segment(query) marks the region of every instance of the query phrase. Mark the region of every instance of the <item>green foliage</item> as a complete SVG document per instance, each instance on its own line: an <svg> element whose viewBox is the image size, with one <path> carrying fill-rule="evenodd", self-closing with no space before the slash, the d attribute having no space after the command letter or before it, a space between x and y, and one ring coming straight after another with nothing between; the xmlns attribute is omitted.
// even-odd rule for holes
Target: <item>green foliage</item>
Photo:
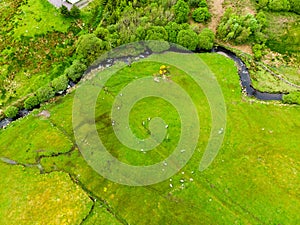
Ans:
<svg viewBox="0 0 300 225"><path fill-rule="evenodd" d="M177 41L177 36L180 30L182 30L182 25L175 22L169 22L165 27L166 32L167 30L168 36L168 41L172 43L176 43Z"/></svg>
<svg viewBox="0 0 300 225"><path fill-rule="evenodd" d="M268 6L270 10L275 11L289 11L290 9L290 7L289 0L269 0L269 2Z"/></svg>
<svg viewBox="0 0 300 225"><path fill-rule="evenodd" d="M260 60L262 58L263 54L263 49L264 51L265 46L260 44L254 44L256 45L252 46L252 50L254 55L254 57L256 60Z"/></svg>
<svg viewBox="0 0 300 225"><path fill-rule="evenodd" d="M9 106L5 111L4 113L6 117L7 116L9 118L13 118L17 115L18 111L18 108L14 106Z"/></svg>
<svg viewBox="0 0 300 225"><path fill-rule="evenodd" d="M298 14L300 14L300 1L298 0L289 0L290 4L290 10Z"/></svg>
<svg viewBox="0 0 300 225"><path fill-rule="evenodd" d="M73 5L70 11L70 16L74 18L79 18L81 13L80 9L75 5Z"/></svg>
<svg viewBox="0 0 300 225"><path fill-rule="evenodd" d="M30 96L25 100L24 105L25 109L29 109L28 110L32 109L39 104L39 100L38 100L37 96L33 95L35 96Z"/></svg>
<svg viewBox="0 0 300 225"><path fill-rule="evenodd" d="M263 26L265 26L266 20L264 20L264 14L258 14L258 19L251 14L249 14L242 16L235 14L229 9L223 15L221 22L218 27L217 32L218 37L225 41L232 41L238 44L242 44L250 41L260 43L264 42L265 40L263 33ZM260 24L260 20L262 23L264 24Z"/></svg>
<svg viewBox="0 0 300 225"><path fill-rule="evenodd" d="M300 93L299 91L296 91L292 92L288 94L283 96L283 102L289 104L296 104L300 105Z"/></svg>
<svg viewBox="0 0 300 225"><path fill-rule="evenodd" d="M187 22L188 18L188 15L190 11L189 6L184 0L178 0L176 4L174 5L175 21L178 23L183 23Z"/></svg>
<svg viewBox="0 0 300 225"><path fill-rule="evenodd" d="M214 42L215 36L213 32L213 31L208 28L204 28L198 36L198 47L201 49L208 50L212 49Z"/></svg>
<svg viewBox="0 0 300 225"><path fill-rule="evenodd" d="M56 92L63 91L67 89L68 83L68 77L65 75L61 75L63 76L60 76L54 79L51 83L51 85L55 93Z"/></svg>
<svg viewBox="0 0 300 225"><path fill-rule="evenodd" d="M192 30L188 29L190 30L182 30L178 33L177 40L177 44L178 44L192 51L194 51L196 48L198 44L198 37L196 33Z"/></svg>
<svg viewBox="0 0 300 225"><path fill-rule="evenodd" d="M200 0L198 4L199 8L200 7L208 8L207 1L205 0Z"/></svg>
<svg viewBox="0 0 300 225"><path fill-rule="evenodd" d="M101 26L98 26L94 32L94 33L99 39L103 40L107 40L110 34L109 30L108 29Z"/></svg>
<svg viewBox="0 0 300 225"><path fill-rule="evenodd" d="M258 23L263 27L265 27L267 24L267 19L265 13L262 11L260 11L260 12L256 14L256 18Z"/></svg>
<svg viewBox="0 0 300 225"><path fill-rule="evenodd" d="M36 95L38 99L39 103L42 103L48 100L53 97L55 93L52 88L48 85L47 85L43 87L42 87L37 90Z"/></svg>
<svg viewBox="0 0 300 225"><path fill-rule="evenodd" d="M168 40L168 34L164 27L160 26L153 26L149 28L146 33L146 40Z"/></svg>
<svg viewBox="0 0 300 225"><path fill-rule="evenodd" d="M105 43L94 34L88 34L80 36L80 37L77 44L76 53L79 59L87 65L91 64L93 61L97 59L100 55L106 48L106 47Z"/></svg>
<svg viewBox="0 0 300 225"><path fill-rule="evenodd" d="M200 7L195 10L194 10L192 14L192 19L193 17L194 21L199 22L204 22L210 19L211 18L211 14L209 12L207 7Z"/></svg>
<svg viewBox="0 0 300 225"><path fill-rule="evenodd" d="M199 6L200 1L203 1L201 0L188 0L188 3L191 8L195 8Z"/></svg>
<svg viewBox="0 0 300 225"><path fill-rule="evenodd" d="M266 9L269 2L269 0L258 0L258 4L259 8L264 9Z"/></svg>
<svg viewBox="0 0 300 225"><path fill-rule="evenodd" d="M68 9L65 5L63 5L60 7L60 11L61 15L66 16L64 17L69 17L70 15L70 13Z"/></svg>
<svg viewBox="0 0 300 225"><path fill-rule="evenodd" d="M71 80L75 82L82 76L84 72L87 68L84 64L77 60L75 60L71 66L65 70L65 75Z"/></svg>

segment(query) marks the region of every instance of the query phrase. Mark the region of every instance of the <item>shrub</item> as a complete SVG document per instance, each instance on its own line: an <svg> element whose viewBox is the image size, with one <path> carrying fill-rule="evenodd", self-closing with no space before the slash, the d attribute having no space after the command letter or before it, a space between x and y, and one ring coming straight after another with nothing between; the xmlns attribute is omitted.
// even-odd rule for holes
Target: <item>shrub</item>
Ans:
<svg viewBox="0 0 300 225"><path fill-rule="evenodd" d="M78 79L82 76L84 72L87 68L83 63L81 63L77 60L75 60L72 65L65 70L65 75L71 80L75 82L79 80Z"/></svg>
<svg viewBox="0 0 300 225"><path fill-rule="evenodd" d="M198 37L196 33L192 30L181 30L178 34L177 39L177 43L182 46L192 51L195 50L198 44Z"/></svg>
<svg viewBox="0 0 300 225"><path fill-rule="evenodd" d="M56 92L63 91L67 89L68 83L68 79L66 75L61 75L63 76L60 76L55 79L51 82L51 85L55 93Z"/></svg>
<svg viewBox="0 0 300 225"><path fill-rule="evenodd" d="M33 108L39 104L39 100L38 100L37 96L31 96L29 97L25 100L24 105L25 109L28 109L29 110Z"/></svg>
<svg viewBox="0 0 300 225"><path fill-rule="evenodd" d="M263 50L265 46L264 45L256 44L252 47L253 55L254 53L254 57L256 60L260 60L262 58L263 54Z"/></svg>
<svg viewBox="0 0 300 225"><path fill-rule="evenodd" d="M168 34L164 27L160 26L153 26L149 28L146 33L146 40L168 40Z"/></svg>
<svg viewBox="0 0 300 225"><path fill-rule="evenodd" d="M268 6L270 10L275 11L289 11L290 9L290 5L288 0L269 0L269 4Z"/></svg>
<svg viewBox="0 0 300 225"><path fill-rule="evenodd" d="M45 86L40 88L39 88L36 93L36 95L38 99L39 103L42 103L48 100L53 97L55 93L54 93L53 89L49 86Z"/></svg>
<svg viewBox="0 0 300 225"><path fill-rule="evenodd" d="M165 28L168 34L168 38L169 42L174 43L176 43L177 39L177 36L180 31L181 29L182 31L182 27L181 25L176 23L177 22L169 22L166 26Z"/></svg>
<svg viewBox="0 0 300 225"><path fill-rule="evenodd" d="M192 19L193 17L194 21L199 22L204 22L211 18L211 14L209 12L207 7L200 7L195 10L194 10L192 14Z"/></svg>
<svg viewBox="0 0 300 225"><path fill-rule="evenodd" d="M61 15L65 16L66 17L70 16L70 13L68 9L65 5L63 5L60 7L60 11Z"/></svg>
<svg viewBox="0 0 300 225"><path fill-rule="evenodd" d="M289 0L290 2L290 10L298 14L300 14L300 1L298 0Z"/></svg>
<svg viewBox="0 0 300 225"><path fill-rule="evenodd" d="M188 15L190 11L189 6L184 0L178 0L176 4L175 4L173 8L174 8L175 18L176 22L181 23L187 22L188 18Z"/></svg>
<svg viewBox="0 0 300 225"><path fill-rule="evenodd" d="M198 4L199 7L206 7L207 9L208 6L206 0L200 0Z"/></svg>
<svg viewBox="0 0 300 225"><path fill-rule="evenodd" d="M70 11L70 16L72 16L74 18L79 18L80 17L80 13L81 13L79 8L77 6L73 5Z"/></svg>
<svg viewBox="0 0 300 225"><path fill-rule="evenodd" d="M283 102L289 104L296 104L300 105L300 92L296 91L283 96Z"/></svg>
<svg viewBox="0 0 300 225"><path fill-rule="evenodd" d="M6 117L11 118L17 117L16 116L18 112L19 111L17 107L13 106L9 106L5 111L4 113Z"/></svg>
<svg viewBox="0 0 300 225"><path fill-rule="evenodd" d="M189 0L188 3L190 7L194 8L199 6L200 0Z"/></svg>
<svg viewBox="0 0 300 225"><path fill-rule="evenodd" d="M76 52L78 59L79 59L87 65L88 65L98 58L100 53L101 53L105 50L106 46L106 44L94 34L85 34L87 35L82 35L78 40L76 51Z"/></svg>
<svg viewBox="0 0 300 225"><path fill-rule="evenodd" d="M198 47L201 49L209 50L212 49L214 42L215 36L213 32L213 31L208 28L204 28L198 36Z"/></svg>

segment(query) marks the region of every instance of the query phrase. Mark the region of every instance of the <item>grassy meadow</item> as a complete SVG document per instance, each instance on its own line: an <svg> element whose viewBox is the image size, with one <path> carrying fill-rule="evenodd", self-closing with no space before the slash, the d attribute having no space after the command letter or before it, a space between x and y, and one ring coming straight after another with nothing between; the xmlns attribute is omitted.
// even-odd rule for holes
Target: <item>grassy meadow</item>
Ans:
<svg viewBox="0 0 300 225"><path fill-rule="evenodd" d="M0 223L6 225L11 218L6 212L13 210L15 223L26 224L81 224L115 224L296 224L300 219L298 211L300 205L299 192L300 183L299 176L300 165L298 161L300 140L300 119L299 106L284 105L277 102L261 102L244 96L241 92L237 70L232 60L219 54L198 54L215 75L222 89L227 109L227 122L224 141L218 155L208 169L202 172L197 169L207 143L211 127L211 118L208 103L204 94L196 85L187 74L175 67L170 68L172 80L182 86L189 94L196 105L200 123L201 131L196 151L186 166L179 172L168 180L153 185L141 187L130 187L111 182L96 173L85 161L74 143L72 127L72 116L73 92L55 102L42 107L51 113L50 118L37 117L38 110L27 117L14 122L6 129L0 131L0 156L25 164L41 163L44 174L40 174L36 167L26 167L19 165L9 165L0 161L2 170L1 177L5 184L1 185L0 198L3 203L0 207ZM147 126L141 124L148 117L160 116L169 124L169 138L164 140L160 146L146 154L130 150L119 142L113 132L110 117L111 104L118 93L127 83L142 77L151 76L158 71L160 64L149 62L137 62L123 69L113 76L107 84L108 92L100 92L95 113L98 133L108 150L122 161L137 165L150 164L161 160L171 152L180 135L179 130L178 115L172 106L163 100L155 98L146 98L138 102L131 110L129 119L132 130L139 137L147 137ZM20 209L30 209L35 201L48 207L47 215L34 210L34 218L26 210L21 214ZM66 214L64 210L68 210L68 220L62 223L59 219L62 214ZM58 197L68 202L64 206L58 201L54 201ZM48 223L50 214L53 219ZM43 184L46 179L49 183ZM18 194L12 192L16 189Z"/></svg>

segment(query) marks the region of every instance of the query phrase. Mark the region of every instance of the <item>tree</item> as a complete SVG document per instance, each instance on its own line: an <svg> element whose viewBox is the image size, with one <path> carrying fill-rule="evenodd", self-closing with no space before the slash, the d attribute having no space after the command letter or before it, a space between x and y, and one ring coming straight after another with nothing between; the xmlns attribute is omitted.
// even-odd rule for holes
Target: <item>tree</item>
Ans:
<svg viewBox="0 0 300 225"><path fill-rule="evenodd" d="M262 58L263 54L262 49L263 51L264 45L256 44L253 46L252 45L252 49L254 56L254 57L256 60L260 60Z"/></svg>
<svg viewBox="0 0 300 225"><path fill-rule="evenodd" d="M66 16L64 17L69 17L70 15L70 13L68 9L65 5L63 5L60 7L60 11L61 15Z"/></svg>
<svg viewBox="0 0 300 225"><path fill-rule="evenodd" d="M146 33L146 40L168 40L168 34L164 27L160 26L153 26L149 28Z"/></svg>
<svg viewBox="0 0 300 225"><path fill-rule="evenodd" d="M38 100L37 96L31 96L29 97L25 100L24 105L25 109L28 109L29 110L33 108L39 104L39 100Z"/></svg>
<svg viewBox="0 0 300 225"><path fill-rule="evenodd" d="M53 89L49 86L48 85L43 87L42 87L37 90L36 95L38 99L39 103L42 103L48 100L53 97L55 93L54 93Z"/></svg>
<svg viewBox="0 0 300 225"><path fill-rule="evenodd" d="M198 36L198 47L201 49L208 50L212 49L214 42L215 36L213 32L213 31L208 28L204 28Z"/></svg>
<svg viewBox="0 0 300 225"><path fill-rule="evenodd" d="M70 15L74 18L79 18L80 16L81 11L80 10L76 5L73 5L70 11Z"/></svg>
<svg viewBox="0 0 300 225"><path fill-rule="evenodd" d="M18 112L19 111L17 107L13 106L9 106L5 111L4 113L6 117L11 118L17 117L16 116Z"/></svg>
<svg viewBox="0 0 300 225"><path fill-rule="evenodd" d="M289 0L290 4L290 10L298 14L300 14L300 1L298 0Z"/></svg>
<svg viewBox="0 0 300 225"><path fill-rule="evenodd" d="M199 6L200 0L189 0L188 3L191 8L194 8Z"/></svg>
<svg viewBox="0 0 300 225"><path fill-rule="evenodd" d="M68 85L68 81L69 81L67 76L65 75L61 75L63 76L60 76L54 79L51 83L51 85L55 93L56 92L63 91L67 89Z"/></svg>
<svg viewBox="0 0 300 225"><path fill-rule="evenodd" d="M260 9L265 9L267 7L269 0L258 0L258 5Z"/></svg>
<svg viewBox="0 0 300 225"><path fill-rule="evenodd" d="M207 7L200 7L195 10L194 10L192 14L192 19L193 17L194 21L199 22L204 22L211 18L211 14L209 12Z"/></svg>
<svg viewBox="0 0 300 225"><path fill-rule="evenodd" d="M165 28L168 34L168 38L169 42L174 43L178 42L177 41L177 36L180 30L182 30L182 26L179 24L175 22L169 22L166 26Z"/></svg>
<svg viewBox="0 0 300 225"><path fill-rule="evenodd" d="M207 9L208 6L206 0L200 0L198 4L199 7L206 7Z"/></svg>
<svg viewBox="0 0 300 225"><path fill-rule="evenodd" d="M98 26L94 32L94 33L99 39L103 40L107 40L109 36L110 33L108 29L104 28L105 27Z"/></svg>
<svg viewBox="0 0 300 225"><path fill-rule="evenodd" d="M101 39L97 38L98 37L94 34L87 34L80 36L80 37L77 44L76 52L78 59L79 59L87 65L91 64L94 60L98 58L102 52L106 49L106 46Z"/></svg>
<svg viewBox="0 0 300 225"><path fill-rule="evenodd" d="M182 46L192 51L194 51L196 48L198 44L198 37L196 33L192 30L188 29L190 30L181 30L178 34L177 39L177 43Z"/></svg>
<svg viewBox="0 0 300 225"><path fill-rule="evenodd" d="M269 0L269 4L268 6L270 10L275 11L289 11L290 9L290 5L288 0Z"/></svg>
<svg viewBox="0 0 300 225"><path fill-rule="evenodd" d="M71 80L75 82L82 76L84 72L87 68L83 63L79 63L81 62L77 60L75 60L72 65L65 70L65 75Z"/></svg>
<svg viewBox="0 0 300 225"><path fill-rule="evenodd" d="M175 19L177 23L182 23L187 22L188 18L188 15L190 11L189 6L184 0L178 0L176 4L174 6Z"/></svg>

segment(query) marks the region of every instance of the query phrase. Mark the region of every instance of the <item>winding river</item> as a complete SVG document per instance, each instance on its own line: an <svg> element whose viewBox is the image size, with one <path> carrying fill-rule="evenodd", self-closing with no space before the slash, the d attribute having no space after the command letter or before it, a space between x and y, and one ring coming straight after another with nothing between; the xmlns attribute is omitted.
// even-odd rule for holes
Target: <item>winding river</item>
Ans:
<svg viewBox="0 0 300 225"><path fill-rule="evenodd" d="M218 47L213 48L210 52L217 53L221 53L234 60L238 68L238 72L242 88L247 94L248 96L253 97L260 100L282 100L283 94L269 93L265 92L261 92L253 88L251 81L250 75L248 69L245 64L240 58L236 56L236 54L227 49L223 47ZM126 56L115 58L109 58L96 64L89 67L85 74L89 73L94 70L99 69L105 68L109 67L113 65L115 61L122 61L129 64L134 61L138 60L142 58L145 58L152 54L151 50L147 49L142 53L137 56L133 57ZM6 118L0 121L0 129L6 127L10 123L15 120L28 115L30 111L23 109L18 112L18 114L15 119ZM168 51L183 52L188 53L189 51L171 47ZM75 85L74 83L70 82L69 83L68 89ZM58 95L63 95L67 92L62 92Z"/></svg>

